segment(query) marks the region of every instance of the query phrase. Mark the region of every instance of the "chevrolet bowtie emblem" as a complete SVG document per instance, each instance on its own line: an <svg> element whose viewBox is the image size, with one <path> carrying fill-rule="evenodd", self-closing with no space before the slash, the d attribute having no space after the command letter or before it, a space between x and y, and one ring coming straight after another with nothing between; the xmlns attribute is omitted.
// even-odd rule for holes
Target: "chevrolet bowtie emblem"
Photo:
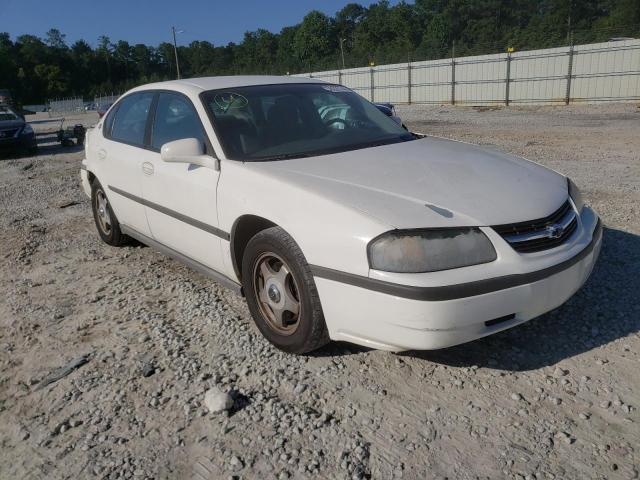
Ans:
<svg viewBox="0 0 640 480"><path fill-rule="evenodd" d="M556 224L552 225L550 225L545 228L548 237L554 239L560 238L564 232L564 227L560 225Z"/></svg>

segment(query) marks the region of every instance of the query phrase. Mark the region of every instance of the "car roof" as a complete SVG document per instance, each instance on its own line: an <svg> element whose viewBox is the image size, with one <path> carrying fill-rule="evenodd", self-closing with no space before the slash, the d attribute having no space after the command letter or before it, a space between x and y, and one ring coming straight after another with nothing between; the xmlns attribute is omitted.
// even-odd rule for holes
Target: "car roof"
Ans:
<svg viewBox="0 0 640 480"><path fill-rule="evenodd" d="M244 75L242 76L227 76L203 77L160 82L142 85L131 90L131 92L143 90L158 89L175 90L183 93L198 94L203 91L246 86L281 84L318 83L327 83L317 78L282 76L256 75Z"/></svg>

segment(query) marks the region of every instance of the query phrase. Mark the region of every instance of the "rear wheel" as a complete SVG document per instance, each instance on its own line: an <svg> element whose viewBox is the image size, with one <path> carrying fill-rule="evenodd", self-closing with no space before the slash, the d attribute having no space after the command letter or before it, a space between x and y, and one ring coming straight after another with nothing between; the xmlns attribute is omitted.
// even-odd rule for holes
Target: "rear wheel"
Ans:
<svg viewBox="0 0 640 480"><path fill-rule="evenodd" d="M301 250L295 242L285 231L278 227L273 227L257 233L249 242L243 255L242 270L243 285L250 311L258 328L265 337L279 349L292 353L305 353L321 347L330 342L313 276Z"/></svg>
<svg viewBox="0 0 640 480"><path fill-rule="evenodd" d="M92 181L92 193L91 198L93 215L98 232L102 240L106 243L113 246L124 246L128 241L128 237L121 232L119 223L113 211L103 188L97 180Z"/></svg>

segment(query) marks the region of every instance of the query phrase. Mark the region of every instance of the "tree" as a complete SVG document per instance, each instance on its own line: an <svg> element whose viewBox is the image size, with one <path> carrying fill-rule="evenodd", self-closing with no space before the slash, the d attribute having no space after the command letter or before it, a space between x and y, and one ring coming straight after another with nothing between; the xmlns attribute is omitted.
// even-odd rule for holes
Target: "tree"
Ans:
<svg viewBox="0 0 640 480"><path fill-rule="evenodd" d="M337 40L332 22L325 14L314 10L307 14L298 28L295 35L294 40L295 55L300 59L302 63L311 67L320 65L320 60L335 52Z"/></svg>
<svg viewBox="0 0 640 480"><path fill-rule="evenodd" d="M436 14L429 20L419 46L418 53L421 58L433 59L442 58L447 56L450 43L449 38L448 29L445 18L442 14Z"/></svg>
<svg viewBox="0 0 640 480"><path fill-rule="evenodd" d="M110 78L111 76L111 60L112 50L113 46L108 36L103 35L98 38L98 43L97 54L104 60L106 68L107 77Z"/></svg>
<svg viewBox="0 0 640 480"><path fill-rule="evenodd" d="M45 93L47 98L52 98L62 96L65 94L67 86L64 76L57 65L45 65L41 64L35 66L34 71L35 75L42 81L45 88Z"/></svg>
<svg viewBox="0 0 640 480"><path fill-rule="evenodd" d="M45 36L45 40L46 44L53 48L58 49L66 49L67 47L65 41L66 35L62 34L58 29L52 28L47 32Z"/></svg>
<svg viewBox="0 0 640 480"><path fill-rule="evenodd" d="M376 64L416 60L449 57L454 41L457 55L503 52L511 45L519 50L563 45L569 41L571 32L574 42L600 42L616 36L640 36L640 0L415 0L411 3L401 1L392 5L386 0L380 0L365 7L357 3L348 3L332 17L317 11L310 11L299 24L285 27L276 34L263 29L247 32L241 42L216 46L206 41L195 41L178 49L182 74L186 77L193 76L250 73L294 73L311 70L332 69L340 66L340 39L344 39L345 61L351 66L363 66L374 60ZM87 95L122 90L138 84L175 78L176 70L173 44L165 42L157 46L132 45L123 40L112 42L108 36L100 36L94 49L84 39L67 46L64 33L52 27L42 39L32 35L22 35L13 40L7 33L0 33L0 88L10 88L17 101L24 103L41 103L51 96Z"/></svg>

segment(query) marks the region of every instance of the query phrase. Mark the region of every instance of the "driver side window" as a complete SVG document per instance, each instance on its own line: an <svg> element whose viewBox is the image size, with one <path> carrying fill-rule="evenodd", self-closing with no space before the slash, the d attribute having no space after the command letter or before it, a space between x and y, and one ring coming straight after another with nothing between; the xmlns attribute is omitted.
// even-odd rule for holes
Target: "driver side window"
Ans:
<svg viewBox="0 0 640 480"><path fill-rule="evenodd" d="M158 151L166 143L176 140L188 138L195 138L206 144L204 131L198 115L194 108L189 101L180 95L168 93L160 93L153 124L151 146Z"/></svg>

